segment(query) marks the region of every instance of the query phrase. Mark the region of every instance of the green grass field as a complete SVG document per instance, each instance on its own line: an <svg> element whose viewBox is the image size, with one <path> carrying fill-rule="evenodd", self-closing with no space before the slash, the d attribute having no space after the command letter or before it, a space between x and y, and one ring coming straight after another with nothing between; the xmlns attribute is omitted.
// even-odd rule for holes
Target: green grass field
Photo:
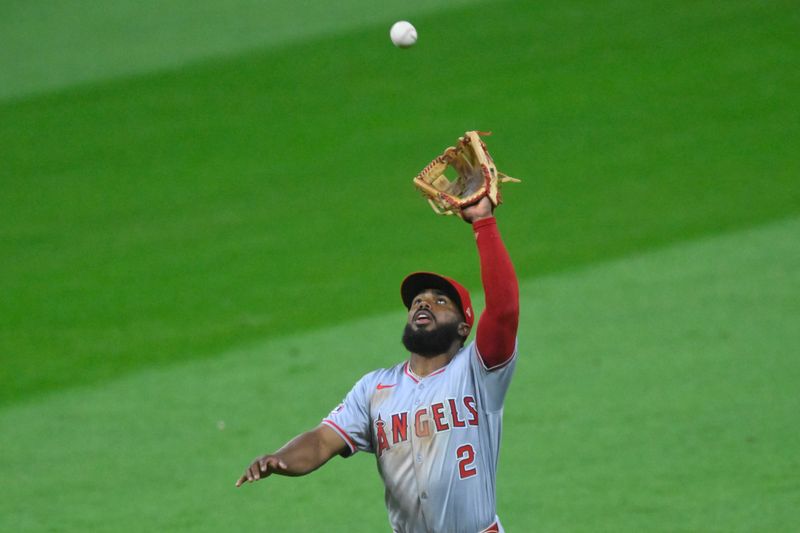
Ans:
<svg viewBox="0 0 800 533"><path fill-rule="evenodd" d="M38 5L12 0L0 5L0 186L0 531L224 531L239 528L308 531L386 531L382 488L371 456L337 459L305 479L276 478L237 490L232 484L248 461L317 423L364 372L402 360L399 282L409 270L430 269L448 273L481 290L470 228L456 220L436 218L412 189L409 178L466 129L494 130L487 141L500 169L525 181L508 187L498 221L522 282L521 361L508 400L498 488L498 511L508 531L794 531L800 521L800 393L800 55L800 14L793 2L506 2L455 0L373 3L277 2L114 2L101 8L80 0ZM403 51L391 47L387 28L398 18L410 18L421 34L417 47Z"/></svg>

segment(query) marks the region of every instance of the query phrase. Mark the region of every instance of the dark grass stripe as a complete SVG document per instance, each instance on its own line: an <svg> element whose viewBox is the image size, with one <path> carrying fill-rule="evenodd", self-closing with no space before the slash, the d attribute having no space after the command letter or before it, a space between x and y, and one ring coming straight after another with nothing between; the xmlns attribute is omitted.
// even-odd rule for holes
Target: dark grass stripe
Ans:
<svg viewBox="0 0 800 533"><path fill-rule="evenodd" d="M436 220L409 187L410 177L466 128L494 129L496 136L488 140L501 169L526 181L508 188L500 222L521 277L528 278L707 234L745 227L796 213L800 209L798 90L796 12L790 3L727 2L667 2L644 5L619 0L600 9L589 2L507 3L471 8L419 19L420 46L402 53L389 46L383 26L284 49L210 62L181 70L93 86L0 106L0 256L0 358L0 403L49 390L109 378L139 368L208 355L249 340L290 333L398 307L397 283L410 269L438 269L479 286L469 230L456 220Z"/></svg>

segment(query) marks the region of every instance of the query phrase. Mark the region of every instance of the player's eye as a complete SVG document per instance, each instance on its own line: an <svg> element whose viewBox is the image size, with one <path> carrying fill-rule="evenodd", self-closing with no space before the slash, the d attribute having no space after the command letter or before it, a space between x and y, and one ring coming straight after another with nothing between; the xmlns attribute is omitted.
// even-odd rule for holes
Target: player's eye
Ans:
<svg viewBox="0 0 800 533"><path fill-rule="evenodd" d="M441 305L445 305L447 304L447 300L444 298L438 298L437 301L438 304Z"/></svg>

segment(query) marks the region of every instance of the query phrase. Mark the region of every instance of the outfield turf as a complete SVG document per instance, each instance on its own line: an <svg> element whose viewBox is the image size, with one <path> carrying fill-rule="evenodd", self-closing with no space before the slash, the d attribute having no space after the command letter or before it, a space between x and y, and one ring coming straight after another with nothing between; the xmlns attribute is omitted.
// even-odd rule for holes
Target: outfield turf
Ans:
<svg viewBox="0 0 800 533"><path fill-rule="evenodd" d="M323 2L175 2L164 14L156 2L94 4L73 0L40 6L13 0L0 6L0 219L0 530L223 530L277 519L290 529L351 530L354 515L367 531L386 526L380 486L371 457L338 460L307 480L278 479L234 492L231 485L246 462L317 422L362 373L400 358L399 279L415 268L443 271L479 290L475 251L465 224L434 217L410 187L410 177L466 129L495 130L487 140L500 169L525 181L508 187L499 222L524 287L520 342L526 359L510 392L500 474L500 513L510 530L790 531L800 520L797 412L800 221L800 14L792 1L559 2L421 1L375 5L359 0L342 1L336 14ZM390 46L387 28L398 18L410 18L420 31L419 45L403 52Z"/></svg>
<svg viewBox="0 0 800 533"><path fill-rule="evenodd" d="M797 430L800 320L800 217L768 226L705 239L522 284L521 363L507 400L505 433L499 477L499 512L509 531L790 531L798 519L800 435ZM4 495L0 501L0 530L168 530L219 531L250 527L299 531L379 531L387 528L381 486L372 456L362 453L347 461L339 458L306 479L276 478L234 490L233 484L246 462L258 453L279 446L297 432L314 426L345 394L355 377L404 357L398 339L405 313L399 311L230 351L209 359L141 372L121 380L46 396L0 413ZM351 340L360 339L356 355Z"/></svg>

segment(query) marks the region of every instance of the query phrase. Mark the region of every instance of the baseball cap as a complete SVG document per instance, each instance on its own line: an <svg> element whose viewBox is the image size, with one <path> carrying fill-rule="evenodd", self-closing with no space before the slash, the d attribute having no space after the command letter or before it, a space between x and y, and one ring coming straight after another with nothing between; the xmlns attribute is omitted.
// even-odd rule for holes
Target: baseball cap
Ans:
<svg viewBox="0 0 800 533"><path fill-rule="evenodd" d="M456 281L448 277L430 272L416 272L408 275L403 281L401 285L401 296L404 304L409 310L415 296L426 289L437 289L442 291L453 299L461 309L467 324L472 327L474 320L474 314L469 293L466 288Z"/></svg>

